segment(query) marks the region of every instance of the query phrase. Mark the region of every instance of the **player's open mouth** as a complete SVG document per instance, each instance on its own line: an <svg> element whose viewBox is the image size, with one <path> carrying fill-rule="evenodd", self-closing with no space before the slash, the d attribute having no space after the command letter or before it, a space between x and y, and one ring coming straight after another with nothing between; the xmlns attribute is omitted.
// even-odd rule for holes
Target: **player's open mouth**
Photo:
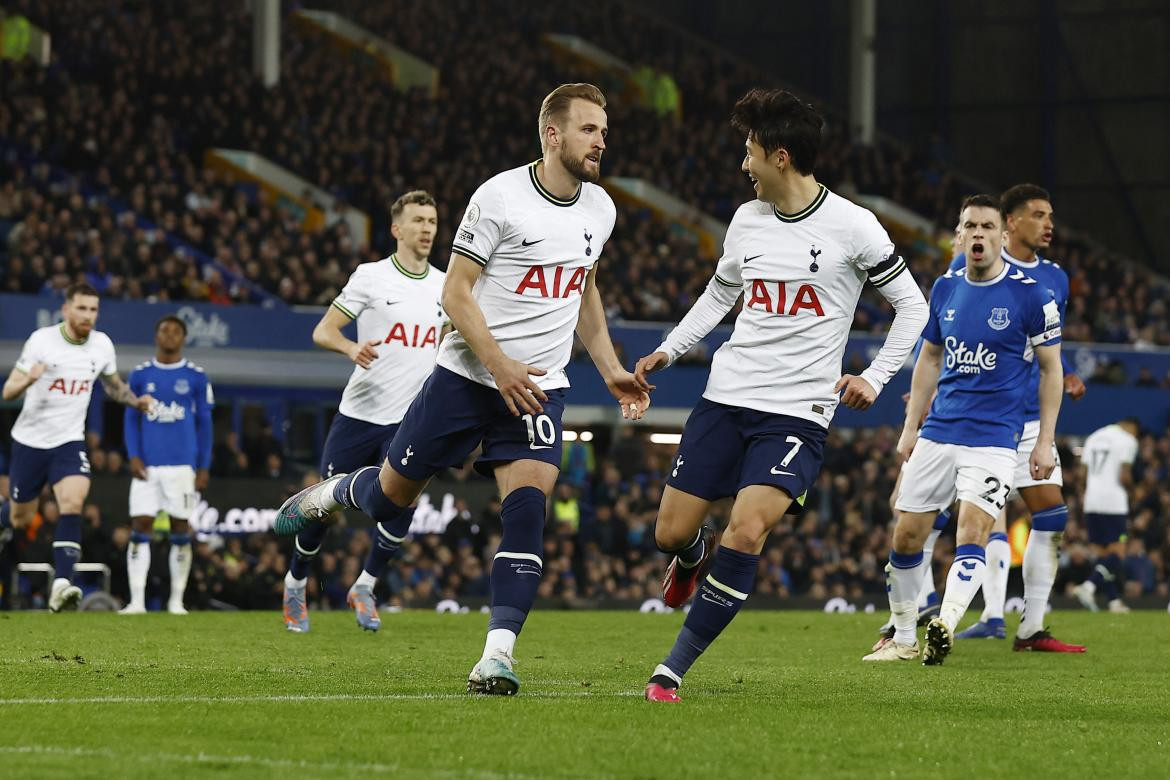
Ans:
<svg viewBox="0 0 1170 780"><path fill-rule="evenodd" d="M598 155L586 155L585 159L594 163L595 164L599 164L600 156Z"/></svg>
<svg viewBox="0 0 1170 780"><path fill-rule="evenodd" d="M974 243L971 248L970 254L972 258L977 260L983 258L985 250L983 243Z"/></svg>

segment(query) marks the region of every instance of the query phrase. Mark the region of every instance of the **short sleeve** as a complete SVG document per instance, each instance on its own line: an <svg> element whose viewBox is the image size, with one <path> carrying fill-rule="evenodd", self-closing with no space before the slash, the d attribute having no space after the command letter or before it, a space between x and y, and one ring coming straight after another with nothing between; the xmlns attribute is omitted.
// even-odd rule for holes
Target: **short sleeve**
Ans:
<svg viewBox="0 0 1170 780"><path fill-rule="evenodd" d="M111 376L117 374L117 367L116 352L113 343L107 336L103 351L105 354L104 358L105 364L100 371L100 376Z"/></svg>
<svg viewBox="0 0 1170 780"><path fill-rule="evenodd" d="M457 227L452 249L453 253L466 257L482 267L486 265L503 238L507 225L504 199L494 180L490 180L479 187L473 195L460 223Z"/></svg>
<svg viewBox="0 0 1170 780"><path fill-rule="evenodd" d="M201 374L202 379L204 386L203 390L204 396L204 402L207 407L214 407L215 401L212 384L206 374Z"/></svg>
<svg viewBox="0 0 1170 780"><path fill-rule="evenodd" d="M729 226L723 242L723 253L717 264L713 279L722 286L738 290L743 287L743 256L739 247L739 236L741 232L737 223L739 216L738 211Z"/></svg>
<svg viewBox="0 0 1170 780"><path fill-rule="evenodd" d="M936 345L942 345L942 340L941 331L939 325L937 303L940 297L939 290L942 281L942 277L934 283L932 290L928 306L928 315L925 327L922 333L922 339Z"/></svg>
<svg viewBox="0 0 1170 780"><path fill-rule="evenodd" d="M1137 439L1129 437L1120 461L1124 464L1134 464L1139 450L1139 443Z"/></svg>
<svg viewBox="0 0 1170 780"><path fill-rule="evenodd" d="M40 341L35 333L27 339L15 364L15 368L25 374L29 374L32 370L32 366L39 362L43 362L41 355Z"/></svg>
<svg viewBox="0 0 1170 780"><path fill-rule="evenodd" d="M332 306L352 320L357 318L365 308L369 305L372 286L364 281L364 265L359 265L349 279L339 295L332 301Z"/></svg>
<svg viewBox="0 0 1170 780"><path fill-rule="evenodd" d="M1061 343L1061 314L1059 305L1048 292L1038 285L1029 288L1029 311L1027 321L1029 339L1033 347L1055 345Z"/></svg>
<svg viewBox="0 0 1170 780"><path fill-rule="evenodd" d="M893 269L893 261L900 260L894 253L894 246L889 236L872 212L864 209L858 209L858 216L855 223L850 262L858 269L870 272L870 279L874 280L874 272L878 272L885 266L885 272Z"/></svg>

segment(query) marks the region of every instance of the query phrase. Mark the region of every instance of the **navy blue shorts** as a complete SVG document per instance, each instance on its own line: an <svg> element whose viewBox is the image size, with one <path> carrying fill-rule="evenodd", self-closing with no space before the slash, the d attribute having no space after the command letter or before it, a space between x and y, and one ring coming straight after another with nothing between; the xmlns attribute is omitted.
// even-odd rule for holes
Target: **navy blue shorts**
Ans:
<svg viewBox="0 0 1170 780"><path fill-rule="evenodd" d="M482 442L482 453L475 463L475 469L486 476L491 476L496 465L519 460L538 460L560 467L563 446L562 417L564 406L564 390L558 389L545 390L548 400L541 403L544 411L538 415L515 416L508 409L498 390L472 381L440 366L436 367L407 411L387 452L392 467L408 479L419 481L427 479L442 469L461 465L468 455Z"/></svg>
<svg viewBox="0 0 1170 780"><path fill-rule="evenodd" d="M398 428L398 424L379 425L360 420L338 413L333 417L324 447L321 462L321 474L327 478L339 473L351 473L361 467L382 464L386 451Z"/></svg>
<svg viewBox="0 0 1170 780"><path fill-rule="evenodd" d="M725 405L701 398L688 418L667 484L686 493L711 501L733 496L748 485L769 485L781 489L794 499L789 515L802 512L804 495L817 479L823 461L823 444L828 430L814 422L796 417Z"/></svg>
<svg viewBox="0 0 1170 780"><path fill-rule="evenodd" d="M1128 515L1120 514L1085 513L1084 517L1087 533L1090 543L1104 547L1123 539L1127 536Z"/></svg>
<svg viewBox="0 0 1170 780"><path fill-rule="evenodd" d="M26 446L16 441L12 441L12 450L9 469L10 493L13 502L24 503L36 500L45 484L54 485L66 477L76 475L89 477L91 472L87 449L84 441L79 440L66 443L50 449L41 449Z"/></svg>

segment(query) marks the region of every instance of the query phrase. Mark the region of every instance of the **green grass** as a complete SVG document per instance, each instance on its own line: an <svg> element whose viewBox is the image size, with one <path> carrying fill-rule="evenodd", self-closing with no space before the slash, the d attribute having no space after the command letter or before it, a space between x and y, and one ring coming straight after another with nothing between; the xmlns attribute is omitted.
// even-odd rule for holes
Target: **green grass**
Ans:
<svg viewBox="0 0 1170 780"><path fill-rule="evenodd" d="M912 776L1165 776L1170 766L1170 617L1161 612L1122 616L1063 613L1054 617L1059 636L1088 643L1085 657L1012 653L1008 642L961 642L943 667L925 668L916 663L873 666L859 663L874 638L874 616L746 611L688 675L681 705L651 705L639 699L646 677L672 643L682 615L546 612L535 613L517 647L522 690L518 697L471 698L463 693L466 676L482 649L484 615L387 614L380 634L361 634L347 613L314 614L311 634L287 635L275 613L145 615L12 613L0 615L0 770L4 777L430 777L435 778Z"/></svg>

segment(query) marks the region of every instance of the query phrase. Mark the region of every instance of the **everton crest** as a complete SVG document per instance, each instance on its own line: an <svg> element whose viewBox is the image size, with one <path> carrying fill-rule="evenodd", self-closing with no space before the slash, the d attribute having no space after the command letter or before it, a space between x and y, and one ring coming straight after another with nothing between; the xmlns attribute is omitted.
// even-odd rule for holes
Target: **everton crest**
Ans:
<svg viewBox="0 0 1170 780"><path fill-rule="evenodd" d="M996 307L991 309L991 313L987 323L993 330L1000 331L1005 329L1011 324L1008 307Z"/></svg>

